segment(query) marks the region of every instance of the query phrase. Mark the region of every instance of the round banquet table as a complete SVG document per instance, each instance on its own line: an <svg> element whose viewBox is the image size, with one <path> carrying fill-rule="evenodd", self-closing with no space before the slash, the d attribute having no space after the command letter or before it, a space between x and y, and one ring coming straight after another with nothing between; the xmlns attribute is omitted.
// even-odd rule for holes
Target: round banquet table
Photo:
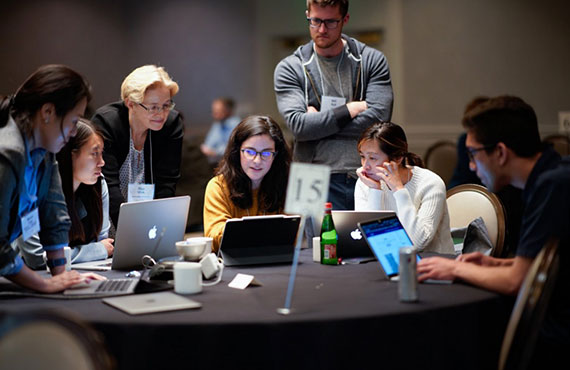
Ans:
<svg viewBox="0 0 570 370"><path fill-rule="evenodd" d="M502 339L513 303L513 299L460 283L419 285L419 301L414 303L399 302L396 283L387 281L377 261L356 265L327 266L312 262L312 250L302 250L292 302L293 312L287 316L278 315L275 310L284 305L291 265L275 265L225 268L222 281L218 285L204 288L203 292L188 297L203 304L200 309L167 312L132 316L103 303L101 298L66 300L40 297L0 296L0 311L5 315L36 310L66 310L76 314L102 333L109 350L116 360L118 369L163 369L177 367L208 369L234 368L293 369L349 369L362 368L411 369L415 367L445 369L496 369ZM239 290L227 286L237 273L251 274L263 285ZM124 272L112 271L104 274L110 277L124 277ZM0 285L0 292L10 284L4 280Z"/></svg>

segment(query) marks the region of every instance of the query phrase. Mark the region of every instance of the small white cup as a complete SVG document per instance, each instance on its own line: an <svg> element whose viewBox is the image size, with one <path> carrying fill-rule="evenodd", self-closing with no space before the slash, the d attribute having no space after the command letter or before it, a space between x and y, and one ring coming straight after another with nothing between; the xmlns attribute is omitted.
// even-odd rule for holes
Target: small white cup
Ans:
<svg viewBox="0 0 570 370"><path fill-rule="evenodd" d="M320 262L321 256L320 251L321 253L320 237L318 236L314 237L313 237L312 241L313 253L313 261L316 262Z"/></svg>
<svg viewBox="0 0 570 370"><path fill-rule="evenodd" d="M183 257L184 261L199 261L202 256L208 253L207 242L203 240L193 240L193 238L186 239L188 240L180 241L175 243L178 254Z"/></svg>
<svg viewBox="0 0 570 370"><path fill-rule="evenodd" d="M183 294L194 294L202 292L202 275L200 263L192 262L176 262L174 265L174 289L176 293Z"/></svg>
<svg viewBox="0 0 570 370"><path fill-rule="evenodd" d="M201 241L205 241L207 245L206 249L202 255L201 254L200 259L204 257L208 254L212 252L213 238L209 237L201 236L203 237L192 237L185 239L188 241L192 240Z"/></svg>

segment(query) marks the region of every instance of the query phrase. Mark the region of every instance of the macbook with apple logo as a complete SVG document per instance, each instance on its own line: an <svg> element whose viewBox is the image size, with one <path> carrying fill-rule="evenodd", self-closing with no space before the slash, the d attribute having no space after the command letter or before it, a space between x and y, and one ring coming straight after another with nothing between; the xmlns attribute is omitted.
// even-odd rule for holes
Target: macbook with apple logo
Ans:
<svg viewBox="0 0 570 370"><path fill-rule="evenodd" d="M354 262L374 261L374 256L366 242L358 227L358 223L378 219L394 216L395 211L356 211L332 210L332 216L338 237L337 251L339 256L346 262L351 262L348 260L354 260Z"/></svg>
<svg viewBox="0 0 570 370"><path fill-rule="evenodd" d="M156 260L166 257L178 256L175 245L177 241L183 240L190 206L190 196L175 197L135 202L121 204L115 240L114 256L106 260L72 264L72 268L90 270L126 270L142 268L142 256L150 255Z"/></svg>

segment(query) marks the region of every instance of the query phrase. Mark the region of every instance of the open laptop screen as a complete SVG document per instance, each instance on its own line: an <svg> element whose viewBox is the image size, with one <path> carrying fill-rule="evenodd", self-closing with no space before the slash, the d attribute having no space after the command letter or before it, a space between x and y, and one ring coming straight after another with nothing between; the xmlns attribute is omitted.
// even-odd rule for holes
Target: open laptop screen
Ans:
<svg viewBox="0 0 570 370"><path fill-rule="evenodd" d="M390 217L362 223L359 223L359 227L372 251L381 265L388 278L397 275L399 271L399 248L413 246L412 242L404 229L397 216Z"/></svg>
<svg viewBox="0 0 570 370"><path fill-rule="evenodd" d="M361 259L366 261L368 257L372 258L373 254L363 237L357 225L359 222L363 222L396 215L394 211L363 211L341 210L332 210L332 216L338 237L338 247L337 252L339 257L346 261L347 258Z"/></svg>

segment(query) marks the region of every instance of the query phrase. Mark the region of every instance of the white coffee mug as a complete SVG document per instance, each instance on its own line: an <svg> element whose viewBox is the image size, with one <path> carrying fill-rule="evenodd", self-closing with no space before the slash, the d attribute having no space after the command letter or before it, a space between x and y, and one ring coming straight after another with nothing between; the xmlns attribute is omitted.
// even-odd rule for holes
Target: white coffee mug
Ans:
<svg viewBox="0 0 570 370"><path fill-rule="evenodd" d="M202 241L206 242L207 246L206 250L204 252L200 257L199 259L203 258L204 257L208 254L212 252L213 238L209 237L201 236L203 237L191 237L186 239L186 241L196 240L197 241Z"/></svg>
<svg viewBox="0 0 570 370"><path fill-rule="evenodd" d="M200 293L202 290L202 275L200 263L192 262L176 262L174 265L174 289L176 293L183 294L191 294Z"/></svg>
<svg viewBox="0 0 570 370"><path fill-rule="evenodd" d="M175 243L176 248L179 255L186 261L199 261L202 256L208 251L207 242L202 240L197 240L189 239L181 241Z"/></svg>

